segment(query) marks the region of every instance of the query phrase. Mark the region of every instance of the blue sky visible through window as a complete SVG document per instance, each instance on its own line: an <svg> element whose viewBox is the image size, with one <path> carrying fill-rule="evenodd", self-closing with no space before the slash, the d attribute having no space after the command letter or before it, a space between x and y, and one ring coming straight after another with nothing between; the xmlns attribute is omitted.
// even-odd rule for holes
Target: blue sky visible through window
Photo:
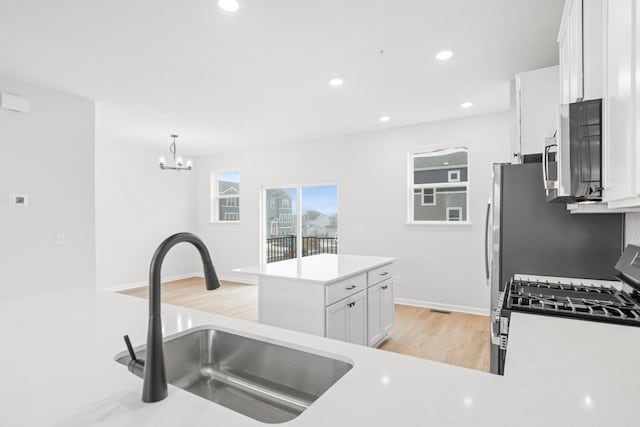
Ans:
<svg viewBox="0 0 640 427"><path fill-rule="evenodd" d="M302 188L302 194L303 212L314 210L329 216L333 215L337 213L337 185L328 185L326 186L310 186Z"/></svg>
<svg viewBox="0 0 640 427"><path fill-rule="evenodd" d="M235 170L237 171L230 171L222 172L218 173L218 179L219 181L223 181L239 183L239 171Z"/></svg>

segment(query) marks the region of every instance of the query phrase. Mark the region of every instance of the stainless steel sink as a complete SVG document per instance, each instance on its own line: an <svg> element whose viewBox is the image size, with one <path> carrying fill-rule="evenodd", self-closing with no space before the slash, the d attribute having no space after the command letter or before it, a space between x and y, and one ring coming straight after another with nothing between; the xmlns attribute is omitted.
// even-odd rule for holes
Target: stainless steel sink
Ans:
<svg viewBox="0 0 640 427"><path fill-rule="evenodd" d="M235 334L210 327L198 327L164 338L164 353L168 382L178 387L264 423L281 423L297 417L353 367L352 363ZM126 366L131 359L126 351L115 356L116 361ZM145 355L144 346L136 348L138 358L143 359Z"/></svg>

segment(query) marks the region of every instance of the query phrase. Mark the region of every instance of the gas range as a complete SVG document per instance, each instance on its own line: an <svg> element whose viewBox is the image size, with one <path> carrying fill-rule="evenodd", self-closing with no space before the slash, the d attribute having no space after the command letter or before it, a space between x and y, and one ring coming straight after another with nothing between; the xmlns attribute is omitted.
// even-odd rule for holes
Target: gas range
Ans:
<svg viewBox="0 0 640 427"><path fill-rule="evenodd" d="M585 284L579 279L552 279L540 280L515 276L509 283L505 290L502 310L517 311L538 314L576 318L586 320L640 326L640 295L636 290L626 291L620 286L609 284Z"/></svg>
<svg viewBox="0 0 640 427"><path fill-rule="evenodd" d="M498 293L495 305L492 309L490 322L492 351L497 351L497 374L503 374L506 359L510 325L512 312L518 312L561 317L631 326L640 326L640 246L628 245L615 265L617 281L520 275L516 274Z"/></svg>

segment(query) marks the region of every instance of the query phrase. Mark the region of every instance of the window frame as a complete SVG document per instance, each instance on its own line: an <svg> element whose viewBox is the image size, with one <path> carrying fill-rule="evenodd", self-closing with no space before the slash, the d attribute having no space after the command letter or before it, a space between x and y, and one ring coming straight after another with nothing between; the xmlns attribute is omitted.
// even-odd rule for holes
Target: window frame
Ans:
<svg viewBox="0 0 640 427"><path fill-rule="evenodd" d="M219 183L218 176L223 173L228 172L236 172L240 175L240 168L230 168L228 169L211 170L210 193L210 223L231 224L236 224L240 223L240 212L241 190L237 194L229 195L219 195ZM238 220L228 220L220 218L220 213L221 201L226 199L237 199L237 204L233 206L225 206L228 207L236 207L239 212L232 212L238 216ZM238 183L240 186L240 177ZM225 217L228 212L225 212Z"/></svg>
<svg viewBox="0 0 640 427"><path fill-rule="evenodd" d="M266 194L268 190L287 188L296 188L296 208L301 210L299 215L297 210L292 212L289 223L296 228L297 237L296 242L296 257L291 259L301 259L303 256L303 236L302 231L303 227L302 216L302 189L305 187L336 186L336 208L339 215L340 209L340 186L338 182L331 181L327 182L319 181L321 182L297 184L271 184L261 186L260 197L260 207L259 248L259 259L263 262L267 263L267 252L265 246L266 234L268 230L264 220L267 212ZM296 215L296 223L293 222L294 214ZM280 222L279 213L278 211L277 221ZM270 229L273 224L269 224ZM335 239L339 239L337 235Z"/></svg>
<svg viewBox="0 0 640 427"><path fill-rule="evenodd" d="M448 181L446 182L461 182L461 170L459 169L451 169L453 170L448 170ZM457 174L457 178L456 179L452 179L452 174ZM468 150L467 148L467 152L468 154Z"/></svg>
<svg viewBox="0 0 640 427"><path fill-rule="evenodd" d="M446 207L446 214L447 222L461 222L462 214L462 207ZM453 221L449 219L450 213L451 212L458 212L460 220L455 220Z"/></svg>
<svg viewBox="0 0 640 427"><path fill-rule="evenodd" d="M407 179L406 183L407 195L407 208L406 225L423 225L436 226L445 225L449 226L472 225L471 218L471 211L470 196L472 184L471 181L471 153L470 144L465 142L425 146L410 149L407 155ZM414 158L415 154L446 149L450 148L462 148L466 149L467 155L467 181L458 181L427 184L414 184ZM466 187L466 203L467 209L465 221L431 220L414 220L415 190L427 188L433 188L434 205L422 205L425 206L433 206L437 205L437 188L445 188L449 187ZM424 201L422 190L420 196L421 203ZM461 179L461 170L458 175ZM447 214L444 218L448 218Z"/></svg>
<svg viewBox="0 0 640 427"><path fill-rule="evenodd" d="M437 192L435 187L430 187L432 188L422 188L420 192L421 206L436 206L437 204L437 200L436 196ZM431 190L431 194L430 195L432 199L432 203L425 203L424 199L425 199L426 194L425 193L426 190Z"/></svg>

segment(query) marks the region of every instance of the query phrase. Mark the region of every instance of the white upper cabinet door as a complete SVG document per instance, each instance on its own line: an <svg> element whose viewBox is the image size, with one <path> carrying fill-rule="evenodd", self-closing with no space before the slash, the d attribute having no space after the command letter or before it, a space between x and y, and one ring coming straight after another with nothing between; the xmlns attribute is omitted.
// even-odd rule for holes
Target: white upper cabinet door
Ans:
<svg viewBox="0 0 640 427"><path fill-rule="evenodd" d="M567 104L571 102L570 83L571 79L570 58L570 50L568 32L566 31L562 31L559 36L558 40L559 46L559 56L560 78L560 104Z"/></svg>
<svg viewBox="0 0 640 427"><path fill-rule="evenodd" d="M544 152L545 139L553 136L557 128L557 112L559 101L559 67L556 66L522 73L516 75L517 128L521 154L537 154Z"/></svg>
<svg viewBox="0 0 640 427"><path fill-rule="evenodd" d="M603 13L604 9L603 0L567 0L558 37L560 73L560 103L567 104L582 100L599 99L604 96L603 83L603 56L604 22Z"/></svg>
<svg viewBox="0 0 640 427"><path fill-rule="evenodd" d="M570 9L568 33L569 31L570 67L570 97L572 103L583 98L583 27L582 0L574 0Z"/></svg>
<svg viewBox="0 0 640 427"><path fill-rule="evenodd" d="M638 87L634 82L637 71L635 62L637 46L635 38L636 17L634 13L636 8L634 0L607 0L606 46L607 50L607 95L605 104L604 121L606 165L604 200L608 202L610 207L620 207L637 205L638 201L634 199L638 196L637 175L637 145L636 136L637 126L634 105Z"/></svg>

